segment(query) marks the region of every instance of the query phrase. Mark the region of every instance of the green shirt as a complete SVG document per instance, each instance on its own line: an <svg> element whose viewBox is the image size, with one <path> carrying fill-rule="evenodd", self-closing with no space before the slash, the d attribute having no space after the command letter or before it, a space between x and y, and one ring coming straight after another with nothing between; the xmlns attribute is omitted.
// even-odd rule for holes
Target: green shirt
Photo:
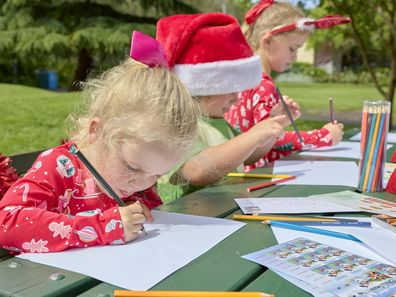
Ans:
<svg viewBox="0 0 396 297"><path fill-rule="evenodd" d="M187 153L186 157L167 174L160 178L157 183L158 192L163 202L166 203L202 188L204 186L194 186L189 183L179 173L185 162L193 156L196 155L206 148L224 143L236 136L241 134L233 128L227 121L222 118L203 118L198 121L198 135L191 151Z"/></svg>

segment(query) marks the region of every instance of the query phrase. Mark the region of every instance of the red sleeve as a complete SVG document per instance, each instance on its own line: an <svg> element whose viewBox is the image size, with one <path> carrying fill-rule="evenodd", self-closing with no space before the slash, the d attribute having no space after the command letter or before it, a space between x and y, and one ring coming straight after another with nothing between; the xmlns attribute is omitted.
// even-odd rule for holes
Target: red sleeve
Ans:
<svg viewBox="0 0 396 297"><path fill-rule="evenodd" d="M300 151L302 149L302 145L295 131L287 131L284 138L277 141L273 148L264 158L266 162L272 162L277 160L283 157L287 156L296 151ZM327 146L331 146L332 142L331 135L327 129L321 128L323 129L317 129L310 131L300 131L300 134L303 139L304 144L310 144L315 148Z"/></svg>
<svg viewBox="0 0 396 297"><path fill-rule="evenodd" d="M261 121L270 117L270 114L273 107L275 105L279 102L279 98L276 91L276 88L271 79L263 79L260 85L256 90L252 97L252 102L254 118L254 125Z"/></svg>
<svg viewBox="0 0 396 297"><path fill-rule="evenodd" d="M6 249L17 252L55 252L64 250L69 248L120 243L124 243L124 236L118 208L112 205L105 208L99 196L81 196L74 199L75 193L80 194L84 191L78 184L81 180L79 175L81 163L65 149L48 151L39 156L34 165L25 176L16 182L8 191L0 203L0 246ZM81 212L73 210L81 209Z"/></svg>

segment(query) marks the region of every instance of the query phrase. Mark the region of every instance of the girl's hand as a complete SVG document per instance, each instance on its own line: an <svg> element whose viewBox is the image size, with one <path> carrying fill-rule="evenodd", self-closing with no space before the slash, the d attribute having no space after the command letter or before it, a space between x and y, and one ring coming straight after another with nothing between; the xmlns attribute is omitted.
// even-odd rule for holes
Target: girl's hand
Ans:
<svg viewBox="0 0 396 297"><path fill-rule="evenodd" d="M275 143L277 139L283 138L284 137L284 133L283 124L288 121L287 116L283 115L279 116L264 120L255 125L251 130L254 130L257 135L259 138L260 143L267 145L269 141Z"/></svg>
<svg viewBox="0 0 396 297"><path fill-rule="evenodd" d="M289 96L283 96L284 101L288 107L292 115L294 120L299 118L301 115L300 105L293 99L288 97ZM283 114L287 115L286 111L284 110L283 103L280 101L272 108L271 113L271 117L273 117L279 115L283 115Z"/></svg>
<svg viewBox="0 0 396 297"><path fill-rule="evenodd" d="M121 219L123 225L125 241L128 242L134 240L138 236L138 232L142 229L142 225L146 220L153 221L153 218L149 209L144 205L139 202L135 202L135 203L128 205L124 207L118 207L120 213Z"/></svg>
<svg viewBox="0 0 396 297"><path fill-rule="evenodd" d="M334 121L334 123L331 123L331 122L324 125L323 128L327 129L330 133L332 137L332 145L335 145L339 143L342 139L344 132L343 130L344 126L342 123L338 123L337 121Z"/></svg>

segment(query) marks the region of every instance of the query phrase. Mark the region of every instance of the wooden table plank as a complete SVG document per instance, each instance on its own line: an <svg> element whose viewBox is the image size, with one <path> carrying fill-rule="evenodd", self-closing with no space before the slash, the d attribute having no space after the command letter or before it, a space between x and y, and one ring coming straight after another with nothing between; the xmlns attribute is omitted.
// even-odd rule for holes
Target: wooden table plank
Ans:
<svg viewBox="0 0 396 297"><path fill-rule="evenodd" d="M257 291L275 295L275 297L291 296L296 297L305 297L312 296L311 294L303 290L291 283L287 281L272 271L268 270L261 275L242 290L240 291L249 292L257 292Z"/></svg>
<svg viewBox="0 0 396 297"><path fill-rule="evenodd" d="M0 262L0 296L25 297L50 296L74 296L98 284L99 281L84 275L40 264L17 258L11 258Z"/></svg>
<svg viewBox="0 0 396 297"><path fill-rule="evenodd" d="M234 199L238 197L261 197L275 190L277 187L270 187L258 190L250 193L246 191L246 187L269 181L269 179L245 178L228 178L220 185L208 187L161 206L157 209L164 211L213 217L224 217L234 212L239 209Z"/></svg>

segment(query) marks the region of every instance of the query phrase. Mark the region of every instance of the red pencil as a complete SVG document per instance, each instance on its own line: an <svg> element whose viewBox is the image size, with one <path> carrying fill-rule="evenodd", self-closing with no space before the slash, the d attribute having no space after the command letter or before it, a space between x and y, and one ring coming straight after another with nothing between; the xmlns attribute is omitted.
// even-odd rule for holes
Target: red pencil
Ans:
<svg viewBox="0 0 396 297"><path fill-rule="evenodd" d="M286 178L285 178L274 181L268 182L254 186L248 187L247 190L249 192L259 189L269 186L278 184L284 182L292 180L296 178L296 176L291 176Z"/></svg>

